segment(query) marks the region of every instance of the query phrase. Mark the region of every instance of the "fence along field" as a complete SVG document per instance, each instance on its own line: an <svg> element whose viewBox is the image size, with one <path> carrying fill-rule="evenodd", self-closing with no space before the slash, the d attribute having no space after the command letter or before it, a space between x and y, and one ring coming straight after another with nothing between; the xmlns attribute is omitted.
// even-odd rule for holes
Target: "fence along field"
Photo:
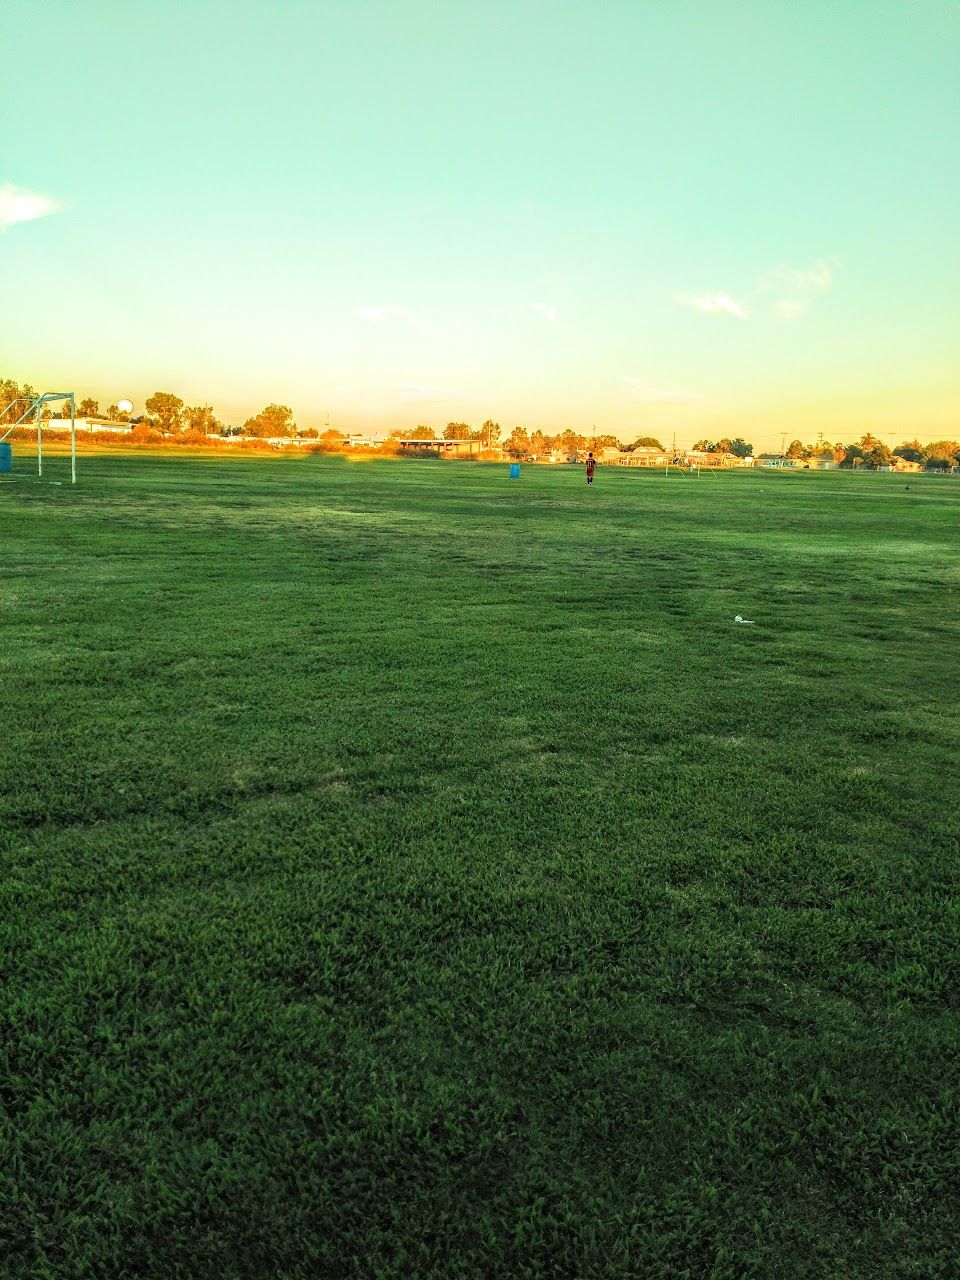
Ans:
<svg viewBox="0 0 960 1280"><path fill-rule="evenodd" d="M960 490L955 481L855 475L725 475L697 482L603 470L589 493L579 470L451 466L128 456L90 457L76 490L20 481L0 485L2 663L0 742L4 1025L0 1057L7 1159L1 1175L7 1275L317 1276L947 1276L955 1273L958 1208L956 1053L958 719L954 703Z"/></svg>

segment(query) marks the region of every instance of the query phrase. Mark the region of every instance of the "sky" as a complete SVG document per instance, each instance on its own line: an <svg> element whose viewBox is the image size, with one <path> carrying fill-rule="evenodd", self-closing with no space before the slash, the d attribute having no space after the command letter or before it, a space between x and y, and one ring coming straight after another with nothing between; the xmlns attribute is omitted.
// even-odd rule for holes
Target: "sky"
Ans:
<svg viewBox="0 0 960 1280"><path fill-rule="evenodd" d="M167 389L237 425L271 401L291 405L298 425L373 432L493 418L503 426L657 436L666 443L741 434L762 450L792 439L957 438L960 417L960 0L462 0L191 0L153 5L87 0L61 5L5 0L0 21L0 375L111 402Z"/></svg>

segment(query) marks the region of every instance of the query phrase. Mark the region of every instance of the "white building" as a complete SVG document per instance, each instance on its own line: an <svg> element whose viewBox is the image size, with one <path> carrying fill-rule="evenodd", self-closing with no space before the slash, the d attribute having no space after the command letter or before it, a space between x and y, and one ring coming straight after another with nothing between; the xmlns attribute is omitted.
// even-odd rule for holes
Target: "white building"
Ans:
<svg viewBox="0 0 960 1280"><path fill-rule="evenodd" d="M922 464L918 462L905 459L898 455L893 455L891 459L891 469L897 472L904 473L913 473L922 471Z"/></svg>
<svg viewBox="0 0 960 1280"><path fill-rule="evenodd" d="M87 417L83 418L77 417L75 421L75 428L77 432L87 432L91 433L104 432L123 434L129 433L132 429L131 423L107 419ZM44 430L70 430L70 419L53 418L43 422ZM31 418L20 425L27 428L35 425L35 419Z"/></svg>
<svg viewBox="0 0 960 1280"><path fill-rule="evenodd" d="M402 453L435 453L439 456L446 457L457 457L470 456L481 452L483 448L482 441L475 439L459 440L410 438L397 440L398 449Z"/></svg>

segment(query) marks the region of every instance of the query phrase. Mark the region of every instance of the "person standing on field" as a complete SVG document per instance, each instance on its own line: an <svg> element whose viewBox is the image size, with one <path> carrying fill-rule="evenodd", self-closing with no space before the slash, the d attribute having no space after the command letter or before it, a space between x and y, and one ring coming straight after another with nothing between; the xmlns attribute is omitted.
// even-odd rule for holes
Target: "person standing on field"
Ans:
<svg viewBox="0 0 960 1280"><path fill-rule="evenodd" d="M593 483L596 464L596 460L590 451L587 456L585 467L586 469L586 477L588 486L591 486Z"/></svg>

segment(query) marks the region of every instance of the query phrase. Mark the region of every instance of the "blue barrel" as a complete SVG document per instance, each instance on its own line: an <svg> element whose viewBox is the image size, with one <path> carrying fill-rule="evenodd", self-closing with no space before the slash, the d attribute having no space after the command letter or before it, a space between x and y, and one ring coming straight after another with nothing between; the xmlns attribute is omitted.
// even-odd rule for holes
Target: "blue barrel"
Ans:
<svg viewBox="0 0 960 1280"><path fill-rule="evenodd" d="M13 469L13 464L12 445L7 442L0 442L0 473L10 473Z"/></svg>
<svg viewBox="0 0 960 1280"><path fill-rule="evenodd" d="M520 465L517 463L510 464L509 473L511 479L520 479Z"/></svg>

